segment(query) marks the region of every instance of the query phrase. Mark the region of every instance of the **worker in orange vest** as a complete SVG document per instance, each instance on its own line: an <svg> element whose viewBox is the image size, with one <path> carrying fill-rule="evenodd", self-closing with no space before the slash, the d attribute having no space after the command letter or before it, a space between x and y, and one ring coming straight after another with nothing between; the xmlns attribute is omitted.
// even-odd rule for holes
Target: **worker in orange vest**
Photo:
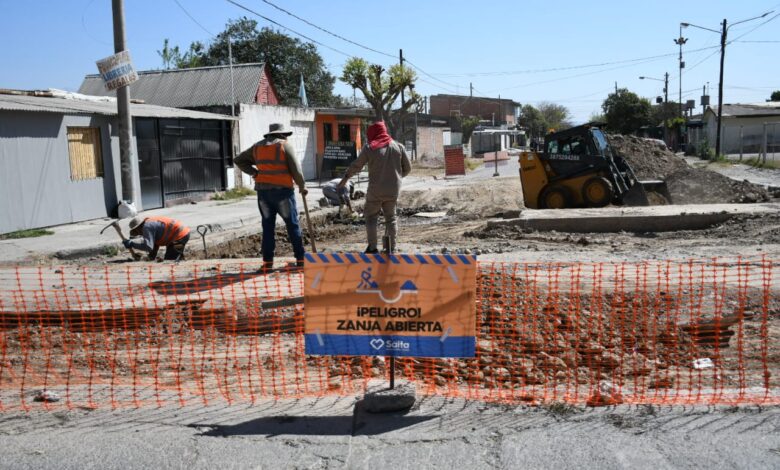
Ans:
<svg viewBox="0 0 780 470"><path fill-rule="evenodd" d="M302 172L293 147L286 139L293 133L286 130L284 124L274 123L269 126L269 130L262 140L240 154L234 160L234 164L242 171L254 177L262 223L262 237L261 248L263 259L263 269L273 268L275 245L275 227L277 214L283 218L296 261L296 266L303 266L305 253L294 191L294 186L298 186L300 194L305 197L307 193Z"/></svg>
<svg viewBox="0 0 780 470"><path fill-rule="evenodd" d="M160 247L165 245L166 249L164 260L171 260L178 261L183 259L185 246L189 240L190 229L179 221L171 218L159 216L155 217L149 217L135 216L129 223L131 237L142 237L141 241L124 240L123 243L126 248L131 248L149 253L148 260L155 260Z"/></svg>

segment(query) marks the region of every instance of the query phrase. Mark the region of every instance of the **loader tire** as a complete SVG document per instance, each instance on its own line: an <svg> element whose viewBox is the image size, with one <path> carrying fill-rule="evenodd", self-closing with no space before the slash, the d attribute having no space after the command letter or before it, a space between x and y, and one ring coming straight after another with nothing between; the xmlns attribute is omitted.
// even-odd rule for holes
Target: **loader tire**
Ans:
<svg viewBox="0 0 780 470"><path fill-rule="evenodd" d="M543 189L539 198L541 209L563 209L571 206L571 199L568 188L557 185L555 186L548 186Z"/></svg>
<svg viewBox="0 0 780 470"><path fill-rule="evenodd" d="M583 184L582 191L582 196L585 203L586 207L604 207L612 201L614 194L613 188L611 182L607 179L603 177L592 177Z"/></svg>

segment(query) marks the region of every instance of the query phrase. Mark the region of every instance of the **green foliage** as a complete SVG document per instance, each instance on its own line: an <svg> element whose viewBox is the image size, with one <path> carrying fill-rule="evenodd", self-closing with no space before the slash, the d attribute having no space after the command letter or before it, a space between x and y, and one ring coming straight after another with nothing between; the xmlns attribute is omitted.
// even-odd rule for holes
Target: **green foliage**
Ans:
<svg viewBox="0 0 780 470"><path fill-rule="evenodd" d="M558 131L564 130L571 127L570 116L570 112L565 106L556 104L551 102L544 101L538 104L538 109L543 119L548 124L548 129L552 128Z"/></svg>
<svg viewBox="0 0 780 470"><path fill-rule="evenodd" d="M211 200L223 201L227 200L242 199L248 196L255 196L256 192L252 189L244 187L237 187L228 190L224 192L216 192L212 195Z"/></svg>
<svg viewBox="0 0 780 470"><path fill-rule="evenodd" d="M570 114L567 108L561 105L549 102L540 102L537 108L531 105L526 105L522 107L519 119L519 123L528 130L529 137L533 138L542 137L547 134L550 129L561 130L571 127L570 119Z"/></svg>
<svg viewBox="0 0 780 470"><path fill-rule="evenodd" d="M298 95L301 75L303 75L308 99L310 106L336 106L344 103L341 98L333 94L334 76L329 73L314 44L303 41L267 27L259 29L256 21L244 17L240 19L228 22L224 30L208 46L196 41L190 44L188 51L182 54L178 47L170 48L166 38L162 52L158 51L167 69L171 65L181 68L222 65L229 64L228 38L230 38L234 64L265 62L268 66L272 81L280 97L281 103L287 105L299 105Z"/></svg>
<svg viewBox="0 0 780 470"><path fill-rule="evenodd" d="M399 64L394 64L388 71L378 64L371 64L363 58L353 57L347 60L344 66L340 80L361 92L370 106L374 111L376 120L390 121L394 114L401 116L407 112L413 105L419 104L421 97L414 90L414 84L417 78L415 72L409 67L403 67ZM407 91L406 101L400 108L393 112L392 107L400 95L402 91ZM388 127L392 127L388 121Z"/></svg>
<svg viewBox="0 0 780 470"><path fill-rule="evenodd" d="M651 123L651 105L649 101L624 88L609 94L601 106L606 119L607 129L613 132L624 134L630 134Z"/></svg>
<svg viewBox="0 0 780 470"><path fill-rule="evenodd" d="M780 90L775 90L777 91L773 91L769 100L774 102L776 101L780 101Z"/></svg>
<svg viewBox="0 0 780 470"><path fill-rule="evenodd" d="M698 155L700 159L705 160L713 160L715 156L714 150L710 146L708 141L704 140L699 146L698 151Z"/></svg>
<svg viewBox="0 0 780 470"><path fill-rule="evenodd" d="M477 116L469 116L467 117L459 118L463 137L463 142L468 143L472 134L474 130L479 124L480 118Z"/></svg>
<svg viewBox="0 0 780 470"><path fill-rule="evenodd" d="M763 168L780 169L780 161L776 161L772 160L763 161L763 159L759 157L753 157L744 161L745 164L752 166L756 168Z"/></svg>
<svg viewBox="0 0 780 470"><path fill-rule="evenodd" d="M115 245L106 245L103 250L103 255L109 257L114 257L118 255L119 253L119 248Z"/></svg>
<svg viewBox="0 0 780 470"><path fill-rule="evenodd" d="M32 238L44 236L48 235L52 235L55 233L53 231L44 229L26 229L28 230L23 230L0 235L0 240L11 239L15 239Z"/></svg>
<svg viewBox="0 0 780 470"><path fill-rule="evenodd" d="M650 124L654 126L666 124L670 129L676 127L669 123L675 122L679 119L684 124L685 120L679 117L679 107L678 103L669 101L671 102L663 103L657 105L651 106L650 115Z"/></svg>

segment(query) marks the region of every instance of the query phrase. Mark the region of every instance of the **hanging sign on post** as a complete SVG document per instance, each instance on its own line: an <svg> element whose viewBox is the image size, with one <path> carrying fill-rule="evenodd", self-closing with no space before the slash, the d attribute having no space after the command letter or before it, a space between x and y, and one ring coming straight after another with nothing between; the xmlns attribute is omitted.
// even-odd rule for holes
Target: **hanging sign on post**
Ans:
<svg viewBox="0 0 780 470"><path fill-rule="evenodd" d="M335 253L307 253L304 271L305 331L305 348L307 354L324 355L362 355L432 357L473 357L475 353L476 315L476 257L472 255L442 255Z"/></svg>

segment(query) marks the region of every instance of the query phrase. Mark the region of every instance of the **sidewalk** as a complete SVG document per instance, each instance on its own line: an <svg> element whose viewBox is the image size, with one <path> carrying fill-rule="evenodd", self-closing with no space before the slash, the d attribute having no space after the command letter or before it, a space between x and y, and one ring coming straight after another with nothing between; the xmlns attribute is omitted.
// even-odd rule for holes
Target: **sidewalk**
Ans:
<svg viewBox="0 0 780 470"><path fill-rule="evenodd" d="M100 230L112 222L112 218L102 218L77 223L51 227L52 235L24 239L0 240L0 264L39 260L50 258L69 259L99 256L116 249L121 251L125 250L114 228L109 228L100 235ZM197 247L201 246L200 236L196 232L196 226L207 225L209 230L206 236L207 242L212 243L228 233L232 236L241 236L261 232L261 220L255 195L241 199L224 201L206 201L140 212L145 216L165 216L180 220L192 230L190 244ZM322 197L322 192L317 182L307 182L308 192L307 200L313 220L337 208L320 208L318 201ZM304 211L301 195L295 190L298 209L302 215ZM129 219L119 221L123 232L127 237ZM366 182L362 181L355 188L365 191ZM277 224L283 225L281 218L277 218ZM302 230L306 223L302 221Z"/></svg>

